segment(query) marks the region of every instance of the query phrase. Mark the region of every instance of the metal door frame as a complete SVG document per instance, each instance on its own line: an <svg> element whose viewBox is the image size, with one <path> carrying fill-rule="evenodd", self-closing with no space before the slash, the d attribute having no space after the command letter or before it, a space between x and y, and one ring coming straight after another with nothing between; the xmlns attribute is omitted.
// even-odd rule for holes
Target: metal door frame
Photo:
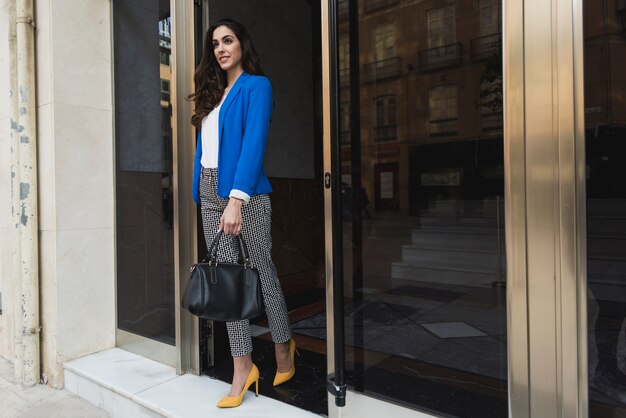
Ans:
<svg viewBox="0 0 626 418"><path fill-rule="evenodd" d="M507 266L507 320L509 417L588 417L587 375L586 248L583 71L582 0L510 0L503 3L504 141ZM337 0L321 0L322 22L323 119L324 171L332 177L342 175L332 171L332 139L336 108L332 102L336 82L331 74L331 54L335 54L332 8L336 11ZM332 187L324 189L327 317L327 369L330 376L335 373L333 246L332 212ZM348 391L345 408L337 407L331 394L328 401L330 417L355 416L350 408L352 399L371 408L364 416L373 416L383 410L412 417L424 416L418 412Z"/></svg>
<svg viewBox="0 0 626 418"><path fill-rule="evenodd" d="M195 58L195 0L170 0L173 19L174 34L172 46L175 53L173 58L174 90L171 95L175 100L173 110L176 117L173 124L174 140L175 170L178 175L174 182L175 208L174 212L176 284L175 288L176 314L176 368L178 374L191 373L199 376L200 370L199 345L199 319L181 308L179 301L187 284L189 266L197 261L197 208L191 198L192 192L192 173L191 166L195 153L195 140L194 129L190 122L193 111L192 103L185 98L194 88Z"/></svg>
<svg viewBox="0 0 626 418"><path fill-rule="evenodd" d="M199 354L197 349L199 336L198 319L182 309L179 302L187 280L188 268L196 258L196 209L191 199L191 170L189 164L193 159L195 148L195 141L185 139L194 137L193 128L189 122L192 112L192 105L186 98L187 94L193 90L193 76L195 68L194 57L194 0L177 1L170 0L170 10L173 30L172 35L172 62L171 103L173 111L172 125L173 165L174 224L175 304L175 346L170 345L116 328L116 346L176 368L178 375L188 372L199 375Z"/></svg>

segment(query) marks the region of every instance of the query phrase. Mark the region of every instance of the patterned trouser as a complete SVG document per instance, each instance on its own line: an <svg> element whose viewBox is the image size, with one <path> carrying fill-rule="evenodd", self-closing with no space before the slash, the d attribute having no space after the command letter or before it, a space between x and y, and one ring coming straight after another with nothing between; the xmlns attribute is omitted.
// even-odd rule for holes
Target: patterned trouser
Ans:
<svg viewBox="0 0 626 418"><path fill-rule="evenodd" d="M268 194L253 195L249 202L242 206L242 223L241 230L247 245L252 263L259 271L268 320L272 338L275 343L286 343L291 337L291 329L284 297L280 285L276 269L271 257L272 246L271 235L271 202ZM207 247L210 245L219 227L220 218L228 202L217 194L217 169L203 167L199 187L203 228ZM252 352L252 345L249 320L226 322L232 356L244 356ZM238 258L238 248L235 236L231 235L224 235L220 240L218 251L218 261L229 262L236 262Z"/></svg>

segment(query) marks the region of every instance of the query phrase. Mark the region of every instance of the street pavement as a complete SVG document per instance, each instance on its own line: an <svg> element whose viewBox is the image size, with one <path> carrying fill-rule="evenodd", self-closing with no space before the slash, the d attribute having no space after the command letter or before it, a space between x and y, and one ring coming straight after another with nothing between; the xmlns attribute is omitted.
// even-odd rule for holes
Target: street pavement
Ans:
<svg viewBox="0 0 626 418"><path fill-rule="evenodd" d="M110 418L110 413L96 407L65 389L60 390L52 388L43 384L38 384L27 388L14 381L14 369L12 363L0 357L0 418Z"/></svg>

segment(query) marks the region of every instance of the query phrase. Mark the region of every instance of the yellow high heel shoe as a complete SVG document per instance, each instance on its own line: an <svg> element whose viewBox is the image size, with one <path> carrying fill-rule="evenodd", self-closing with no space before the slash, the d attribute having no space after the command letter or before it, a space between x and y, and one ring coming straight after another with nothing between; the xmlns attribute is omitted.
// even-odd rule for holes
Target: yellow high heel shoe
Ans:
<svg viewBox="0 0 626 418"><path fill-rule="evenodd" d="M245 394L252 383L256 383L256 397L258 397L258 392L259 370L253 362L252 368L247 378L241 393L236 397L231 397L227 396L225 397L217 403L217 407L223 408L238 407L242 402Z"/></svg>
<svg viewBox="0 0 626 418"><path fill-rule="evenodd" d="M292 363L291 368L288 372L276 372L275 378L272 386L277 386L288 381L294 376L295 372L295 353L299 353L296 348L295 342L292 337L289 343L290 345L289 350Z"/></svg>

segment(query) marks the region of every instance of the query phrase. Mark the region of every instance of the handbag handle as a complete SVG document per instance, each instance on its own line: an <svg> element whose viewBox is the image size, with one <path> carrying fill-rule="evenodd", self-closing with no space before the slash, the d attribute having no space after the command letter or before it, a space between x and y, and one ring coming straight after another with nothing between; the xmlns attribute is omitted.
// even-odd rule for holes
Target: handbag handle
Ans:
<svg viewBox="0 0 626 418"><path fill-rule="evenodd" d="M208 259L210 265L217 266L217 251L219 244L219 242L223 234L223 230L221 228L215 236L204 260L206 261ZM245 268L250 268L252 267L247 246L242 234L241 233L235 236L238 238L239 251L243 259L243 264Z"/></svg>

